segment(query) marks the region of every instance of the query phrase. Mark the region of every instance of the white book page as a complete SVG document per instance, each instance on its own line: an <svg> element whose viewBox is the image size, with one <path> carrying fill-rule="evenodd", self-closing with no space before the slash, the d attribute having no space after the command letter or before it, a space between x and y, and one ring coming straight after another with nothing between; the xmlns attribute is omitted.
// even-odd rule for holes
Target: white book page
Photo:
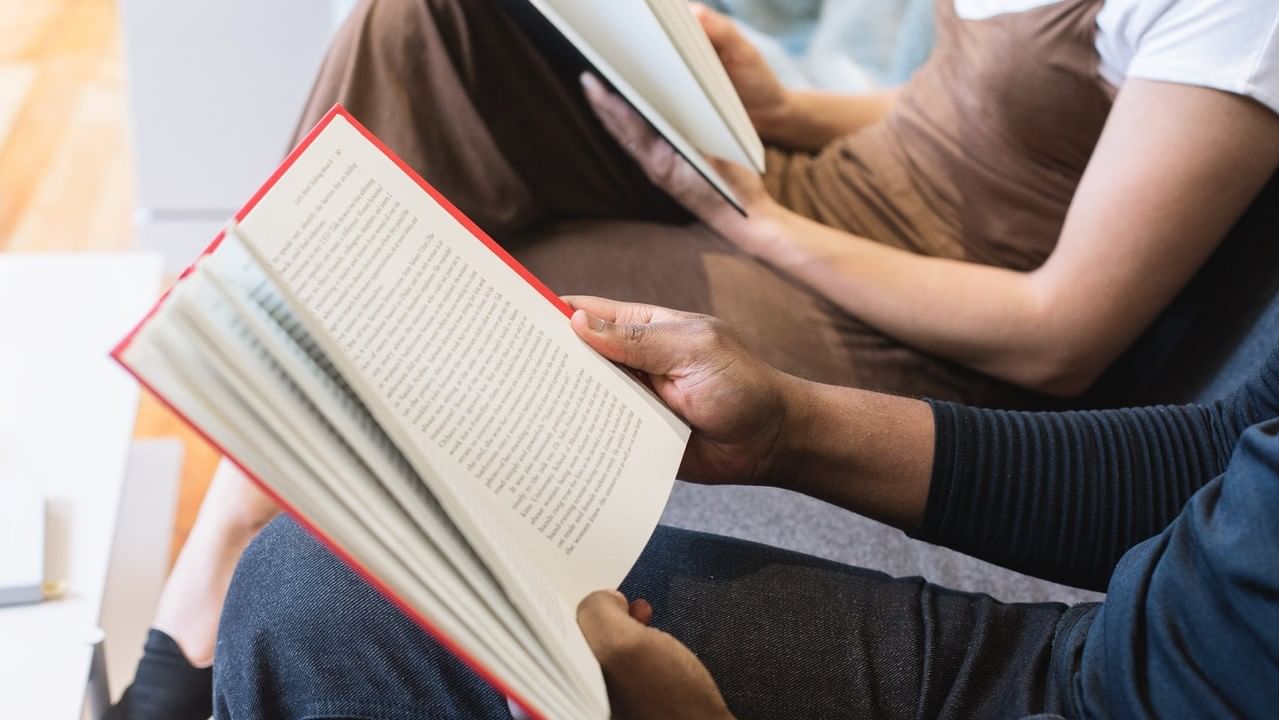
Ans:
<svg viewBox="0 0 1279 720"><path fill-rule="evenodd" d="M687 0L647 0L648 4L711 101L752 162L751 166L761 173L765 170L765 148L729 76L712 44L689 7Z"/></svg>
<svg viewBox="0 0 1279 720"><path fill-rule="evenodd" d="M410 556L404 561L412 567L424 541L452 570L422 578L425 585L455 600L460 615L474 623L483 621L477 630L490 639L495 631L509 633L557 683L567 677L546 652L461 535L410 466L326 360L312 356L319 351L273 287L234 237L228 237L211 257L206 258L187 284L187 297L203 289L205 294L193 306L201 310L193 325L214 323L219 303L228 304L227 312L251 331L252 339L262 346L319 415L303 429L299 447L311 437L325 434L314 422L326 422L363 465L343 469L332 482L334 490L363 499L355 517L372 518L375 531L398 528L397 522L407 527L391 545ZM221 341L214 340L210 354L228 353L239 344L225 334L231 331L211 324L206 333L221 334ZM321 456L333 452L327 439L309 453ZM249 365L257 359L251 355L230 360L236 367ZM265 397L280 391L270 385L257 389L254 394ZM475 616L476 608L487 608L492 617ZM284 406L288 398L275 400L274 406ZM505 640L499 635L495 640L500 646ZM567 684L560 689L572 696ZM511 654L508 646L498 651Z"/></svg>
<svg viewBox="0 0 1279 720"><path fill-rule="evenodd" d="M529 0L545 14L548 8L569 25L659 113L699 150L764 172L762 146L751 128L752 142L745 145L729 121L734 105L725 98L715 103L708 94L716 87L710 69L703 67L695 71L687 60L694 57L695 47L681 51L675 44L680 41L667 32L645 0Z"/></svg>
<svg viewBox="0 0 1279 720"><path fill-rule="evenodd" d="M337 115L240 223L241 237L335 365L413 465L518 605L536 614L551 646L569 652L579 679L602 699L603 680L573 620L573 607L590 590L618 586L650 536L668 496L689 433L686 427L624 372L599 356L575 336L566 317L432 198L342 116ZM537 588L549 581L551 595Z"/></svg>
<svg viewBox="0 0 1279 720"><path fill-rule="evenodd" d="M494 622L475 615L483 606L458 594L457 581L448 568L450 562L430 544L405 543L406 527L394 530L395 518L386 511L368 513L369 492L378 486L357 467L337 459L342 441L330 437L328 453L317 451L316 441L324 442L323 431L297 398L281 394L288 385L250 362L230 366L219 354L246 352L240 341L224 335L219 343L211 343L184 321L178 291L148 323L124 352L124 361L256 476L268 480L281 497L319 527L408 604L417 608L514 690L556 716L599 717L598 713L582 712L583 702L568 700L558 680L548 675L523 649L511 645L510 637L492 633ZM243 383L254 377L258 383L251 388Z"/></svg>

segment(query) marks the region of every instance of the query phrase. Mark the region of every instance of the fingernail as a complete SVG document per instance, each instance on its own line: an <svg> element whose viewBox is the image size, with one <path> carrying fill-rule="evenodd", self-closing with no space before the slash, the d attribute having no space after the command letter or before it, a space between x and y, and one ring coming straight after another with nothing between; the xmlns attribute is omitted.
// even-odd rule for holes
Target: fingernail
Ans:
<svg viewBox="0 0 1279 720"><path fill-rule="evenodd" d="M589 94L597 91L600 89L600 84L597 78L590 72L583 72L580 76L580 81L583 87Z"/></svg>
<svg viewBox="0 0 1279 720"><path fill-rule="evenodd" d="M601 333L606 329L607 323L603 320L589 313L586 313L586 319L588 328L594 332Z"/></svg>

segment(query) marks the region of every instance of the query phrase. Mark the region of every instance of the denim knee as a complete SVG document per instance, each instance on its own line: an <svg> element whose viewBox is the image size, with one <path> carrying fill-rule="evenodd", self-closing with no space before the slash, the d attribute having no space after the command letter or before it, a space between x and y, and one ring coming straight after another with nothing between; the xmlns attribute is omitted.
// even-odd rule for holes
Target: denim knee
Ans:
<svg viewBox="0 0 1279 720"><path fill-rule="evenodd" d="M282 517L270 523L246 550L235 573L221 619L214 671L215 717L222 718L376 717L389 719L509 717L504 699L292 520Z"/></svg>

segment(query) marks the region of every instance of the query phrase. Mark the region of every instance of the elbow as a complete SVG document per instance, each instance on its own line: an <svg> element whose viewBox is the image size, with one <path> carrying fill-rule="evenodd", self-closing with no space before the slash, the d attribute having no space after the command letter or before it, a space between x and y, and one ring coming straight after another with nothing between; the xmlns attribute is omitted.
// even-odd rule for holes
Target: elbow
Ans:
<svg viewBox="0 0 1279 720"><path fill-rule="evenodd" d="M1114 350L1113 326L1096 320L1100 315L1095 307L1079 306L1073 283L1068 292L1061 292L1062 283L1053 283L1040 270L1026 277L1029 293L1028 310L1020 327L1015 377L1006 378L1030 390L1054 398L1073 399L1082 395L1100 378L1118 354Z"/></svg>
<svg viewBox="0 0 1279 720"><path fill-rule="evenodd" d="M1047 396L1064 399L1077 398L1090 388L1104 372L1108 364L1084 353L1054 350L1045 353L1029 362L1023 377L1017 378L1017 382L1027 388Z"/></svg>

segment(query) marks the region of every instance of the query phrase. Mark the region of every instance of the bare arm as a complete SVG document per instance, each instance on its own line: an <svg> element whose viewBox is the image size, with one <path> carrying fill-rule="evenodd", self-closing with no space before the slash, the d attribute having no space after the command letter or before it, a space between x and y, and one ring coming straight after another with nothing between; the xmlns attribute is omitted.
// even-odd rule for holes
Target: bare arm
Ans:
<svg viewBox="0 0 1279 720"><path fill-rule="evenodd" d="M646 372L656 393L694 429L679 477L703 483L767 484L800 492L910 531L926 539L1030 574L1093 588L1104 588L1117 561L1135 544L1165 529L1196 491L1222 472L1245 428L1279 413L1279 348L1274 349L1261 371L1228 398L1211 404L1063 413L1008 412L934 403L809 382L778 372L747 352L729 329L713 318L656 307L574 296L573 327L586 343L611 360Z"/></svg>
<svg viewBox="0 0 1279 720"><path fill-rule="evenodd" d="M1242 96L1191 86L1134 79L1123 86L1069 210L1057 247L1042 268L1026 273L912 254L812 222L779 206L765 192L757 175L723 161L716 165L748 206L749 219L735 213L617 100L597 91L588 93L607 126L632 148L651 178L731 242L802 281L855 316L905 342L1005 380L1043 392L1068 396L1082 392L1141 333L1200 267L1279 164L1279 115Z"/></svg>
<svg viewBox="0 0 1279 720"><path fill-rule="evenodd" d="M762 137L780 146L812 152L818 151L839 137L856 132L879 121L891 110L899 94L897 87L880 91L851 95L812 90L788 90L784 104L777 116L767 121L755 120Z"/></svg>
<svg viewBox="0 0 1279 720"><path fill-rule="evenodd" d="M787 428L783 454L775 459L768 484L798 492L911 532L921 524L931 485L934 456L935 429L933 411L924 401L861 390L810 383L786 376Z"/></svg>
<svg viewBox="0 0 1279 720"><path fill-rule="evenodd" d="M679 477L706 483L774 485L801 492L908 530L918 526L923 516L933 466L934 424L930 407L921 401L807 382L771 368L744 350L731 330L713 318L655 307L588 297L565 298L576 310L572 323L581 338L607 358L647 373L655 390L669 406L695 428Z"/></svg>
<svg viewBox="0 0 1279 720"><path fill-rule="evenodd" d="M1249 99L1197 87L1138 80L1124 85L1070 208L1057 247L1043 267L1028 273L914 255L828 228L782 210L744 236L742 245L768 262L797 277L863 320L906 342L1015 383L1063 396L1080 393L1138 336L1194 274L1279 164L1279 116Z"/></svg>

